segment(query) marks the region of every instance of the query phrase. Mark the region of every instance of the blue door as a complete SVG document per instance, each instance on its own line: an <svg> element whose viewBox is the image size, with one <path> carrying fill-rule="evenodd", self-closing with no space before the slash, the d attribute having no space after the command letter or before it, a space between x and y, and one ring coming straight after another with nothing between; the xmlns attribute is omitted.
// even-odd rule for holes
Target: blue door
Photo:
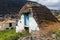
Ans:
<svg viewBox="0 0 60 40"><path fill-rule="evenodd" d="M24 13L24 25L29 26L29 13Z"/></svg>

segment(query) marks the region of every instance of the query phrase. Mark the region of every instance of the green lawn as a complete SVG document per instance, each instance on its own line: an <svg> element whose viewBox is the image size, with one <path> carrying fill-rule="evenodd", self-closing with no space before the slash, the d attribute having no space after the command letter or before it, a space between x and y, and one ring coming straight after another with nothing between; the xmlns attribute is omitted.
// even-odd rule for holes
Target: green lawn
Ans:
<svg viewBox="0 0 60 40"><path fill-rule="evenodd" d="M25 31L22 33L16 33L14 29L10 30L0 31L0 40L17 40L18 38L28 36L29 34Z"/></svg>

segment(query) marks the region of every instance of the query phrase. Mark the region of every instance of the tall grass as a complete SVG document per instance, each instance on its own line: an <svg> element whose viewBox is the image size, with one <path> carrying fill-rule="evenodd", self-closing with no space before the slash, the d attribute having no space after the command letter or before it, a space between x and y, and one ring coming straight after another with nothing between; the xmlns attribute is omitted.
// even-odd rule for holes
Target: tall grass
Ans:
<svg viewBox="0 0 60 40"><path fill-rule="evenodd" d="M17 33L16 34L15 29L10 30L0 31L0 40L17 40L18 38L28 36L29 34L25 31L22 33Z"/></svg>

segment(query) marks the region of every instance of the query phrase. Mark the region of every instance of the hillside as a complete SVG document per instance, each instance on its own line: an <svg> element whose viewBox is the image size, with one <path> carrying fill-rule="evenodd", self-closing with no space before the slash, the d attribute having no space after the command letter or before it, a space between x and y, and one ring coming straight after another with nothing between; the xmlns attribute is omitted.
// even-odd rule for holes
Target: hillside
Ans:
<svg viewBox="0 0 60 40"><path fill-rule="evenodd" d="M7 16L11 15L15 15L18 14L19 11L21 7L25 4L26 0L0 0L0 16L4 16L3 17L7 15Z"/></svg>
<svg viewBox="0 0 60 40"><path fill-rule="evenodd" d="M58 16L60 15L60 10L54 10L52 9L51 11L53 15Z"/></svg>

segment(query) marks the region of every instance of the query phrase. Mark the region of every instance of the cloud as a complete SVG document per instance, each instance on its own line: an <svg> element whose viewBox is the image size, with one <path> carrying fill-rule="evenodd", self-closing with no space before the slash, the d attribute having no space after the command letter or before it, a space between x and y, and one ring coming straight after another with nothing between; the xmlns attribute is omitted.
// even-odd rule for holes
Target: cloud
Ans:
<svg viewBox="0 0 60 40"><path fill-rule="evenodd" d="M38 1L36 0L27 0L30 1Z"/></svg>
<svg viewBox="0 0 60 40"><path fill-rule="evenodd" d="M60 3L60 0L45 0L47 1L42 0L41 4L42 3L43 5L43 1L45 5L55 5L59 3ZM39 2L40 4L40 1L36 1Z"/></svg>
<svg viewBox="0 0 60 40"><path fill-rule="evenodd" d="M29 1L34 1L44 5L51 9L53 9L60 10L60 0L31 0Z"/></svg>

